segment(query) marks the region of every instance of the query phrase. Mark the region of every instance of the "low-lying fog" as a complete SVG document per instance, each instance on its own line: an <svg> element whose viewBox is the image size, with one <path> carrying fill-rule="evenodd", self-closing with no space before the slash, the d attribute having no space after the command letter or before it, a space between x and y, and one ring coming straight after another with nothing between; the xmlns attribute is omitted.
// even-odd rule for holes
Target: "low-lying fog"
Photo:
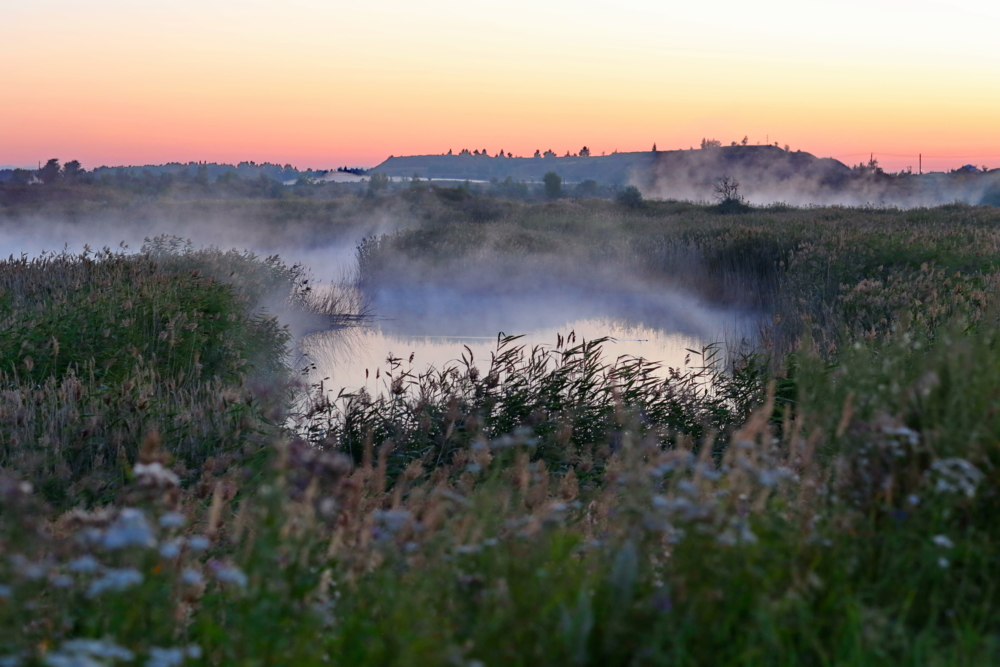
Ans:
<svg viewBox="0 0 1000 667"><path fill-rule="evenodd" d="M620 355L639 356L674 367L682 366L689 350L710 343L732 343L752 336L757 319L752 313L712 306L681 290L650 287L584 266L575 273L590 276L586 281L567 273L566 267L549 271L511 258L492 264L478 262L444 282L439 278L424 280L412 272L402 272L396 282L369 287L373 318L366 326L304 335L299 341L296 363L314 367L309 379L336 388L380 390L387 356L393 355L408 361L403 367L417 374L456 361L468 346L480 368L485 369L500 333L524 336L520 344L555 346L557 334L575 332L578 341L610 336L618 340L604 347L608 361ZM0 219L3 255L34 255L48 251L116 248L122 243L135 252L146 238L167 234L189 239L194 246L247 249L264 256L277 254L287 263L300 263L308 268L319 286L334 284L356 274L355 244L362 238L398 227L384 220L332 228L323 233L275 232L273 228L223 220L188 222L163 217L144 220L141 226L108 219L102 225L46 219L13 222Z"/></svg>
<svg viewBox="0 0 1000 667"><path fill-rule="evenodd" d="M516 344L555 347L558 335L576 334L576 342L604 337L614 338L603 347L607 362L624 354L662 363L664 367L684 367L686 357L694 356L693 366L700 360L688 350L700 350L704 344L736 342L739 337L752 337L753 319L742 312L711 309L690 297L675 294L668 298L652 295L625 294L619 303L614 303L613 294L594 295L594 301L579 301L565 295L535 294L497 300L459 292L419 287L407 290L405 303L394 293L379 293L376 299L377 318L371 325L343 332L311 335L302 340L301 347L316 367L312 377L331 386L376 391L382 388L389 355L403 360L402 369L418 374L430 367L441 369L472 353L476 365L483 371L488 368L491 352L496 352L499 334L523 336ZM647 315L640 318L630 307ZM382 377L376 379L376 369L381 369Z"/></svg>

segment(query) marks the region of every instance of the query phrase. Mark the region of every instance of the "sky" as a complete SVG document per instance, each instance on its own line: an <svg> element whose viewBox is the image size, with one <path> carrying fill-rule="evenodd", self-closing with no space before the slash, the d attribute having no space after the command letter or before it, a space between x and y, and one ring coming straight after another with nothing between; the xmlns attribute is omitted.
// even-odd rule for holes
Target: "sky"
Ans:
<svg viewBox="0 0 1000 667"><path fill-rule="evenodd" d="M994 48L1000 3L874 0L796 1L777 0L692 2L577 0L448 0L352 2L337 0L164 0L154 3L119 0L2 0L0 31L0 165L32 166L49 158L78 159L86 167L200 160L290 163L298 167L374 166L390 155L432 154L467 148L529 156L537 149L576 152L586 144L593 153L697 147L702 138L778 144L855 164L873 156L887 169L917 168L920 153L925 171L973 164L1000 168L1000 50Z"/></svg>

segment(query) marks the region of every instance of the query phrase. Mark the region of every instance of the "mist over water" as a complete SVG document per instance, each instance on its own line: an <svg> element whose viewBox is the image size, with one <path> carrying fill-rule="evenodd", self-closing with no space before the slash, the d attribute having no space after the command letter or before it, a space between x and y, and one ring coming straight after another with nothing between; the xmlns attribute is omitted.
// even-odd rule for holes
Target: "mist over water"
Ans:
<svg viewBox="0 0 1000 667"><path fill-rule="evenodd" d="M700 360L688 350L700 351L704 345L719 343L724 349L753 339L759 315L749 311L713 307L679 291L641 290L629 285L582 288L570 283L547 282L541 289L513 292L500 289L464 289L460 278L452 287L426 282L377 289L373 302L375 318L371 325L342 332L321 333L304 338L299 346L315 367L310 377L315 381L323 380L326 386L377 391L384 387L389 356L403 361L401 369L416 374L460 363L463 355L485 372L501 335L522 336L517 345L555 347L558 337L575 333L576 341L613 338L602 348L607 362L624 355L644 358L667 367L683 367L687 358L694 356L693 365Z"/></svg>
<svg viewBox="0 0 1000 667"><path fill-rule="evenodd" d="M373 318L368 325L327 331L285 320L300 337L292 360L300 366L312 366L309 381L325 380L326 387L380 391L388 355L406 360L404 368L417 374L455 362L471 351L476 364L484 370L501 334L523 336L518 344L554 346L558 335L576 334L577 341L606 337L617 339L603 347L607 361L622 355L640 356L668 367L682 367L691 350L713 342L732 346L753 338L761 314L751 310L712 305L679 287L644 282L618 266L596 264L572 253L543 258L493 253L484 249L480 255L458 257L453 264L406 262L400 257L389 263L389 279L369 287ZM357 274L356 245L361 238L408 227L406 219L377 218L334 224L276 226L218 214L201 218L181 217L153 207L135 222L128 220L129 212L82 220L36 215L16 220L0 218L0 253L15 256L106 247L139 251L145 239L167 234L189 240L195 248L210 246L251 251L263 256L278 254L285 263L306 266L318 290L348 282Z"/></svg>

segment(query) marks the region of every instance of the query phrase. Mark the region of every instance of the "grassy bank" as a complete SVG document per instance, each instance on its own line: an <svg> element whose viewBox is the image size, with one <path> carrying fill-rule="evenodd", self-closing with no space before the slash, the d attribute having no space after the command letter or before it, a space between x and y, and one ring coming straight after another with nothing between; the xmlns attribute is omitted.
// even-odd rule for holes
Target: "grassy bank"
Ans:
<svg viewBox="0 0 1000 667"><path fill-rule="evenodd" d="M564 340L553 349L527 349L505 338L485 372L468 363L417 376L391 361L380 396L297 389L283 363L287 334L261 311L262 295L282 286L294 300L295 274L276 261L159 245L137 255L103 254L8 263L3 272L3 472L0 493L0 654L11 664L351 664L987 665L1000 658L998 482L1000 355L997 351L995 212L961 206L922 211L759 209L745 215L720 215L707 207L657 202L635 211L596 202L517 207L487 223L435 220L361 245L364 280L443 279L487 256L534 257L550 266L567 259L661 285L685 284L772 314L766 349L731 368L709 352L691 371L661 374L641 360L605 358L597 341Z"/></svg>

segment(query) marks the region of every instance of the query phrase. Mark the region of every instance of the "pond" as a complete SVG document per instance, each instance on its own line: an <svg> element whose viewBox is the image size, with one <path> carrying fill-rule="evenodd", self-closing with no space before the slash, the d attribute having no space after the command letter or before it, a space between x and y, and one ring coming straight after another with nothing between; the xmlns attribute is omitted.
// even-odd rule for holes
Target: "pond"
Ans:
<svg viewBox="0 0 1000 667"><path fill-rule="evenodd" d="M577 342L605 337L613 339L602 347L606 362L623 355L646 358L667 368L699 364L698 352L706 345L719 343L726 349L752 338L759 316L742 311L714 308L682 293L626 290L583 293L568 289L523 294L483 293L471 294L461 289L415 285L381 290L374 297L376 317L368 326L314 334L300 341L300 349L312 365L311 382L323 381L326 388L354 391L363 387L372 393L384 390L388 356L403 359L402 369L418 374L459 362L462 355L469 356L480 370L486 370L501 335L521 335L518 345L555 347L558 337L575 333Z"/></svg>

